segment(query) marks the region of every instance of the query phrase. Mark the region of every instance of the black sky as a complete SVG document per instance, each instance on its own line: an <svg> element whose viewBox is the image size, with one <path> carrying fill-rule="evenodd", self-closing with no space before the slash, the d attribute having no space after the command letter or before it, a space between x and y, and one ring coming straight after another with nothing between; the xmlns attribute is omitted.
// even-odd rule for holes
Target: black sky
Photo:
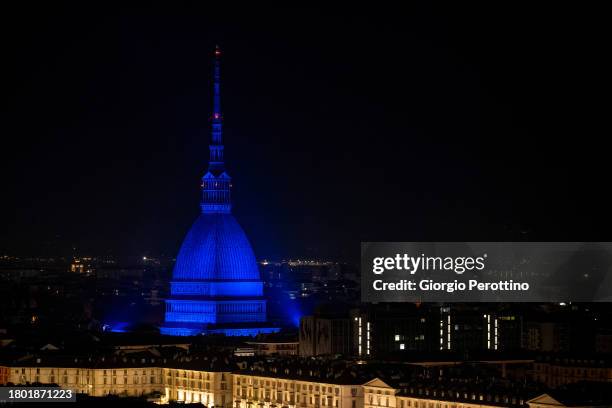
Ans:
<svg viewBox="0 0 612 408"><path fill-rule="evenodd" d="M211 53L216 42L223 48L222 99L225 122L226 159L234 182L234 212L247 232L258 257L316 256L356 260L360 240L610 240L609 124L603 121L607 49L597 10L537 6L460 6L442 7L311 9L215 8L197 1L142 7L118 7L49 2L1 12L3 81L0 225L0 253L42 254L65 251L74 245L79 253L174 254L199 210L199 179L206 168L211 102Z"/></svg>

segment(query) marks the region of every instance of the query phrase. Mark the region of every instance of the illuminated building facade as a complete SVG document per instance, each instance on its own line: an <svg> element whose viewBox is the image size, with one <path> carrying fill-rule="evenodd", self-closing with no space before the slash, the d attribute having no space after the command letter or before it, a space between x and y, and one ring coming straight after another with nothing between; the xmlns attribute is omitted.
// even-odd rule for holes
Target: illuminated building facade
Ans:
<svg viewBox="0 0 612 408"><path fill-rule="evenodd" d="M94 367L86 361L78 361L63 363L46 361L34 364L27 363L10 367L7 382L15 384L39 383L44 384L56 384L62 388L71 389L77 392L95 396L115 395L136 396L148 395L154 392L160 392L162 383L161 370L157 367L144 363L108 363L100 362L99 367Z"/></svg>
<svg viewBox="0 0 612 408"><path fill-rule="evenodd" d="M494 389L490 387L486 391L484 387L471 387L464 384L440 384L436 383L430 384L409 381L396 384L392 381L386 381L376 378L363 385L364 401L363 408L487 408L496 408L500 407L519 408L527 406L528 397L520 391L507 389Z"/></svg>
<svg viewBox="0 0 612 408"><path fill-rule="evenodd" d="M251 373L241 372L233 374L233 399L235 408L278 408L282 407L293 408L299 407L310 408L363 408L363 389L358 378L351 377L319 378L311 371L305 367L301 369L293 370L289 368L281 369L276 369L274 374L263 370L255 370Z"/></svg>
<svg viewBox="0 0 612 408"><path fill-rule="evenodd" d="M84 257L82 258L73 258L73 259L70 265L70 272L82 274L90 274L94 271L92 265L92 258L88 257Z"/></svg>
<svg viewBox="0 0 612 408"><path fill-rule="evenodd" d="M163 390L161 402L175 401L179 401L187 403L199 403L209 407L219 407L230 408L232 405L231 400L232 396L231 379L231 373L220 371L203 371L200 369L186 369L162 368L163 382Z"/></svg>
<svg viewBox="0 0 612 408"><path fill-rule="evenodd" d="M58 355L41 357L30 355L1 365L0 385L52 384L84 394L101 397L109 395L141 397L163 404L171 402L198 403L211 408L468 408L491 408L610 407L612 402L609 381L586 368L590 382L581 382L546 390L521 378L516 381L484 376L478 377L445 375L441 371L439 376L415 376L409 373L411 369L407 364L391 365L385 370L378 365L368 369L367 365L325 360L291 358L233 363L228 358L189 353L169 358L161 357L156 353L132 353L80 358ZM452 364L454 372L458 373L456 364Z"/></svg>
<svg viewBox="0 0 612 408"><path fill-rule="evenodd" d="M233 336L248 336L279 331L266 325L266 301L263 295L263 284L252 248L243 230L231 213L231 178L225 170L224 149L222 138L222 118L220 100L220 48L215 49L214 80L214 102L212 120L212 138L210 146L210 158L208 170L201 180L203 193L200 215L185 238L177 258L171 283L170 298L166 300L165 324L161 329L162 334L177 335L222 334Z"/></svg>
<svg viewBox="0 0 612 408"><path fill-rule="evenodd" d="M9 380L10 368L5 366L0 366L0 385L5 384L10 381Z"/></svg>
<svg viewBox="0 0 612 408"><path fill-rule="evenodd" d="M6 379L0 383L25 384L29 383L56 384L63 388L75 390L76 392L98 397L113 395L136 397L158 395L158 402L180 401L187 403L200 403L210 406L231 408L231 374L229 370L224 371L213 368L193 367L197 361L183 362L172 362L148 359L142 360L127 359L116 361L96 361L94 365L89 361L79 361L62 364L48 362L8 367ZM163 365L171 365L176 367L160 367Z"/></svg>

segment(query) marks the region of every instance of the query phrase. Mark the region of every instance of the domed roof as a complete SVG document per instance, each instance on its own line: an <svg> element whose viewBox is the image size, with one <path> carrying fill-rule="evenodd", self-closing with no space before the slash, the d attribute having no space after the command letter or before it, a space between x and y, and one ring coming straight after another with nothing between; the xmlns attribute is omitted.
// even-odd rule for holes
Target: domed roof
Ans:
<svg viewBox="0 0 612 408"><path fill-rule="evenodd" d="M231 214L210 214L202 213L195 222L185 238L178 255L173 273L173 280L199 281L204 280L261 280L255 257L250 244L242 228Z"/></svg>

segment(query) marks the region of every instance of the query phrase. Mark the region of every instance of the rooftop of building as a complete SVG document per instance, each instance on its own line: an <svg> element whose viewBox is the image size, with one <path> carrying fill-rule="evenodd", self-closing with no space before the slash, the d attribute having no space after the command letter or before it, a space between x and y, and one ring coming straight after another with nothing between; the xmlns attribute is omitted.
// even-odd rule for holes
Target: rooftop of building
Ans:
<svg viewBox="0 0 612 408"><path fill-rule="evenodd" d="M537 386L517 383L492 377L484 378L420 378L396 381L395 387L399 389L399 396L427 399L433 399L457 402L476 403L495 406L514 407L524 406L527 400L541 394L542 389Z"/></svg>
<svg viewBox="0 0 612 408"><path fill-rule="evenodd" d="M134 352L119 350L102 354L88 355L81 355L67 354L55 351L44 351L36 353L3 353L0 357L0 365L12 367L48 367L71 368L100 369L154 367L216 372L229 372L238 368L229 353L201 351L191 352L178 347L169 347L153 348Z"/></svg>
<svg viewBox="0 0 612 408"><path fill-rule="evenodd" d="M371 375L365 370L359 366L350 364L344 361L339 361L323 359L294 357L285 357L287 358L253 360L247 364L247 367L236 371L235 374L307 381L333 384L354 385L359 385L371 379Z"/></svg>
<svg viewBox="0 0 612 408"><path fill-rule="evenodd" d="M288 344L299 343L297 333L285 332L280 332L276 333L261 334L250 340L246 341L247 344Z"/></svg>
<svg viewBox="0 0 612 408"><path fill-rule="evenodd" d="M612 368L612 354L604 353L540 353L535 358L535 363L545 363L558 366L600 368Z"/></svg>
<svg viewBox="0 0 612 408"><path fill-rule="evenodd" d="M364 384L376 378L397 389L402 389L405 393L409 393L411 389L422 392L427 389L468 390L481 391L486 390L490 393L521 395L525 398L532 396L539 388L523 383L519 384L511 381L495 377L495 371L486 366L467 363L454 366L442 376L433 373L429 368L404 363L382 362L367 362L314 358L292 357L253 360L243 369L235 372L246 375L307 381L335 384Z"/></svg>
<svg viewBox="0 0 612 408"><path fill-rule="evenodd" d="M553 390L547 391L545 394L567 407L608 407L612 406L612 384L603 382L583 382L585 381L565 385ZM542 397L541 395L538 399Z"/></svg>
<svg viewBox="0 0 612 408"><path fill-rule="evenodd" d="M398 351L400 350L383 354L379 352L379 356L386 361L421 364L432 363L443 363L445 362L453 364L467 362L487 362L491 363L496 362L517 363L530 362L535 359L537 353L522 350L520 351L498 351L474 350L466 352L450 351L429 351L431 352L410 350Z"/></svg>

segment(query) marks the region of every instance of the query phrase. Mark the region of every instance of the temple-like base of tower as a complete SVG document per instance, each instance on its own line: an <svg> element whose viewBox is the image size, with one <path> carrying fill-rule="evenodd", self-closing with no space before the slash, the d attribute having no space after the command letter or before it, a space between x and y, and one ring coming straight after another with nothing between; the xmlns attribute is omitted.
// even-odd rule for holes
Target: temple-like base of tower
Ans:
<svg viewBox="0 0 612 408"><path fill-rule="evenodd" d="M175 325L167 324L160 328L161 335L184 336L211 335L222 335L236 337L253 337L262 334L276 333L280 331L280 327L275 327L267 326L263 321L258 324L252 325L234 325L230 324L224 325L178 324Z"/></svg>

